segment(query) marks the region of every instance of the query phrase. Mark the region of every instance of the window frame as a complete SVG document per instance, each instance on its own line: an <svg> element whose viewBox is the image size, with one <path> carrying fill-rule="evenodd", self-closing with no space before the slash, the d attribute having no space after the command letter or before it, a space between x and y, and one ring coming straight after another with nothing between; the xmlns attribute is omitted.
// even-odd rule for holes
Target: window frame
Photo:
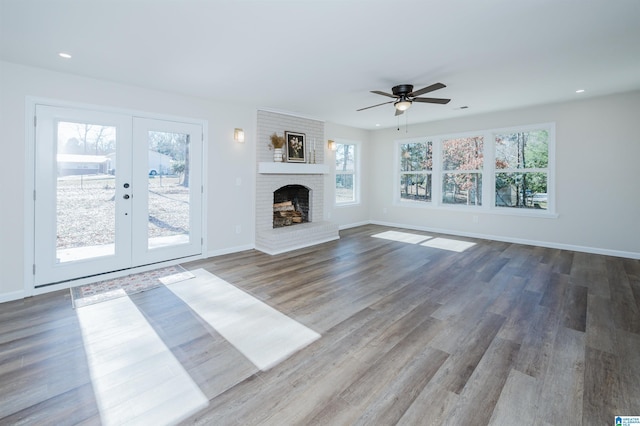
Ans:
<svg viewBox="0 0 640 426"><path fill-rule="evenodd" d="M336 151L334 151L333 160L333 181L334 195L333 199L335 207L351 206L361 204L360 195L360 156L361 158L360 149L361 142L337 139L335 141L336 147ZM353 189L353 193L354 199L350 201L343 201L339 202L337 198L337 193L336 178L340 175L352 175ZM336 152L338 152L340 145L349 145L353 146L353 170L345 171L338 170L336 164Z"/></svg>
<svg viewBox="0 0 640 426"><path fill-rule="evenodd" d="M559 216L556 212L555 185L556 138L555 121L542 123L489 129L459 133L451 133L428 136L413 137L394 141L394 169L393 204L399 206L443 210L478 212L506 215L555 218ZM520 173L525 173L542 171L547 173L547 209L520 208L500 206L496 206L496 194L495 187L497 174L506 172L512 169L498 169L495 164L495 136L499 134L534 131L535 130L546 130L548 134L547 146L548 150L548 161L546 169L540 168L520 169ZM443 141L454 139L466 138L483 137L483 166L476 172L482 175L482 205L453 204L443 203L443 184L444 174L452 171L444 170L443 147ZM401 166L401 146L408 143L425 142L432 141L433 166L431 170L432 180L432 199L428 201L401 199L401 190L397 183L402 173Z"/></svg>
<svg viewBox="0 0 640 426"><path fill-rule="evenodd" d="M439 176L441 188L443 191L439 200L440 204L444 206L462 206L466 208L473 207L482 207L485 198L484 189L485 180L484 180L486 160L486 143L485 145L486 136L480 132L475 133L462 136L448 138L444 137L439 140L440 150L440 155L439 159L441 171ZM444 155L445 153L443 147L444 143L448 141L460 139L472 139L477 138L481 139L482 147L482 167L471 169L448 169L444 167L445 160ZM480 204L445 203L444 198L445 200L444 185L445 181L444 176L447 175L471 175L469 174L479 175L481 188L480 193Z"/></svg>
<svg viewBox="0 0 640 426"><path fill-rule="evenodd" d="M398 183L402 181L402 175L410 174L417 175L431 176L431 200L415 200L403 199L400 191L395 191L395 199L396 203L409 204L413 203L417 205L430 205L437 196L435 190L433 177L436 172L434 169L435 165L434 159L436 154L435 149L435 145L432 139L421 137L397 141L396 148L396 172L394 176L396 180L393 186L397 188ZM401 160L402 162L401 146L409 144L417 144L422 143L428 144L431 143L432 149L432 165L431 169L428 169L416 171L403 171L400 165Z"/></svg>

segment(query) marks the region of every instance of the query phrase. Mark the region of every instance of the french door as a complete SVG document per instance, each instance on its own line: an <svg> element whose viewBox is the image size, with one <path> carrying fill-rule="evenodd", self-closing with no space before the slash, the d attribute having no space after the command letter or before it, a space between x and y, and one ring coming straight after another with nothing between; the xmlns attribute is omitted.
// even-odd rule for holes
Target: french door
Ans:
<svg viewBox="0 0 640 426"><path fill-rule="evenodd" d="M198 255L202 253L202 125L145 118L128 115L50 106L36 105L34 258L35 262L35 287L169 260Z"/></svg>

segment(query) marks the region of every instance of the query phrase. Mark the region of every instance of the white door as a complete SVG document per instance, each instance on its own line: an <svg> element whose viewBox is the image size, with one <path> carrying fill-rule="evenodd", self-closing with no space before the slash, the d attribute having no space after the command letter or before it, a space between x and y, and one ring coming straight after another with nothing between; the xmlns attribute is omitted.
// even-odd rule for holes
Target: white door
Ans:
<svg viewBox="0 0 640 426"><path fill-rule="evenodd" d="M201 254L201 171L202 129L201 125L134 118L128 115L37 105L36 111L34 256L35 262L35 285L39 286L194 255Z"/></svg>
<svg viewBox="0 0 640 426"><path fill-rule="evenodd" d="M202 248L202 126L194 124L142 118L135 118L133 122L134 147L133 154L133 180L134 184L132 196L134 213L133 218L133 264L141 265L201 254Z"/></svg>

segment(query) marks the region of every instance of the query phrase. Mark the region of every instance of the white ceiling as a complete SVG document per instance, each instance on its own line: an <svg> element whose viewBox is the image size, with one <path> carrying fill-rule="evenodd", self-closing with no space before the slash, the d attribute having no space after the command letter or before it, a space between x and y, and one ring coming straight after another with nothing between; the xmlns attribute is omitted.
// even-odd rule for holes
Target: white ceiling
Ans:
<svg viewBox="0 0 640 426"><path fill-rule="evenodd" d="M448 105L414 104L406 115L409 122L420 122L640 89L640 0L385 0L71 0L0 0L0 60L23 64L193 96L285 111L361 128L390 127L398 124L391 104L356 113L356 109L390 100L368 92L375 89L390 92L392 86L402 83L414 84L415 90L439 81L449 87L424 96L452 98ZM74 55L66 61L56 55L62 51Z"/></svg>

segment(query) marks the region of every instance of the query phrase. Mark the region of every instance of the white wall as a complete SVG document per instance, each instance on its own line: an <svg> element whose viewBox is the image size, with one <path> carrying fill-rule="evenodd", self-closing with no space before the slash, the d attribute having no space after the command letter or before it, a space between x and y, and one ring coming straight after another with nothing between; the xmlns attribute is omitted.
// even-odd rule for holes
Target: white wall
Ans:
<svg viewBox="0 0 640 426"><path fill-rule="evenodd" d="M0 301L22 297L25 286L25 247L24 234L25 224L30 218L25 216L24 203L31 190L25 183L25 101L28 96L182 117L208 120L208 157L205 162L208 178L206 185L208 200L207 234L208 238L208 255L219 254L253 247L254 235L253 199L255 178L255 142L256 108L252 106L231 105L117 84L3 62L0 62L0 126L2 161L0 195L2 202L0 221ZM247 141L243 144L233 143L233 130L237 127L244 128ZM241 225L241 233L236 233L235 225Z"/></svg>
<svg viewBox="0 0 640 426"><path fill-rule="evenodd" d="M361 142L362 189L360 206L335 207L333 190L325 191L326 218L343 228L371 221L421 229L434 229L456 234L484 236L491 238L636 257L640 257L640 196L638 188L640 149L640 91L573 102L535 107L423 124L409 124L409 132L386 129L369 131L325 123L325 139L343 139ZM31 191L25 183L25 99L29 96L208 120L208 157L205 162L207 174L208 215L207 219L208 255L215 255L253 247L255 235L255 195L256 106L231 105L22 66L0 61L0 126L2 161L0 188L0 302L23 297L25 287L25 248L24 233L26 222L24 204ZM402 207L393 204L394 176L394 140L415 137L543 123L556 122L556 146L557 218L549 219ZM233 143L233 129L237 127L245 128L245 144ZM333 188L333 174L325 176L330 184L325 188ZM327 163L332 164L333 154L326 151ZM480 215L478 223L471 221L474 214ZM236 225L240 225L242 232L236 234Z"/></svg>
<svg viewBox="0 0 640 426"><path fill-rule="evenodd" d="M325 148L326 162L332 172L325 176L325 202L327 214L325 218L339 225L341 229L369 222L370 216L369 212L370 188L368 176L371 172L370 164L372 156L372 152L370 140L372 131L364 130L327 122L325 126ZM360 183L361 187L360 198L360 203L355 205L335 206L335 152L328 150L327 140L359 142L360 170Z"/></svg>
<svg viewBox="0 0 640 426"><path fill-rule="evenodd" d="M407 134L404 129L386 129L373 132L372 139L374 147L368 179L374 191L370 191L371 201L371 218L374 222L409 226L417 229L436 230L462 235L485 236L493 239L534 243L542 245L632 257L640 257L640 193L638 186L640 175L640 92L628 93L565 103L548 105L422 124L409 124ZM412 137L437 135L541 123L556 122L556 206L557 218L536 218L451 210L406 207L394 204L392 195L397 186L394 174L394 140ZM473 222L473 215L478 215L478 223Z"/></svg>

